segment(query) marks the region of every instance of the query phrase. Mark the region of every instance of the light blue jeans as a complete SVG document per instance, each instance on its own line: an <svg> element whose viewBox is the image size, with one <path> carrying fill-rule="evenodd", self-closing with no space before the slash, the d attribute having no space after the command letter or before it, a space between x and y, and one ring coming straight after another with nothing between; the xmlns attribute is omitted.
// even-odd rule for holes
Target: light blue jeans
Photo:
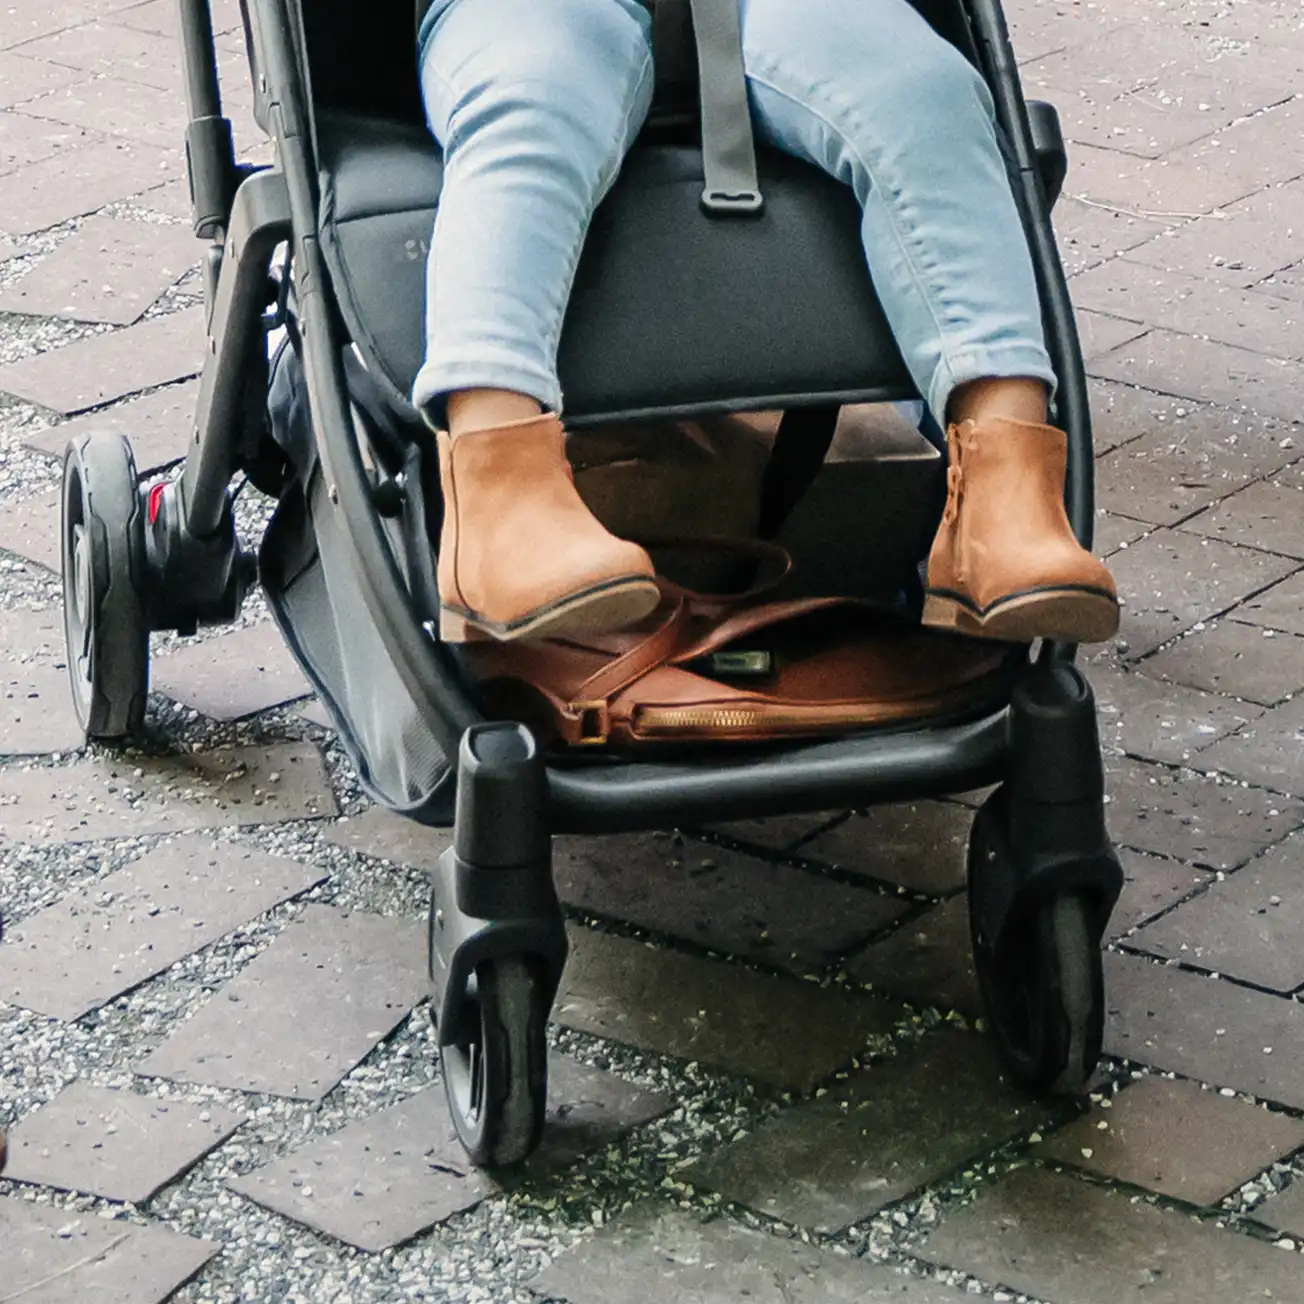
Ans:
<svg viewBox="0 0 1304 1304"><path fill-rule="evenodd" d="M978 378L1031 377L1053 384L1032 266L995 133L993 103L982 77L903 0L740 0L745 60L756 131L763 141L820 167L852 187L863 208L863 244L875 287L917 387L941 422L955 387ZM429 257L425 359L412 395L419 408L439 410L443 396L462 388L492 388L523 393L559 413L564 405L555 362L567 303L589 222L648 113L654 83L648 12L635 0L436 0L419 33L422 85L429 125L446 153L446 178Z"/></svg>

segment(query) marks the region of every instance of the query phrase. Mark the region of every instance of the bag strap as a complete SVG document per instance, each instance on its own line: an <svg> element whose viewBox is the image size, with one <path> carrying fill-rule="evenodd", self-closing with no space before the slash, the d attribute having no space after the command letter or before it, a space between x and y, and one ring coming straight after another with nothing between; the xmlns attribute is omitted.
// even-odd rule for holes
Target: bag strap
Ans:
<svg viewBox="0 0 1304 1304"><path fill-rule="evenodd" d="M824 405L790 409L783 414L763 481L759 532L764 539L773 539L777 535L822 468L835 434L840 412L839 406Z"/></svg>

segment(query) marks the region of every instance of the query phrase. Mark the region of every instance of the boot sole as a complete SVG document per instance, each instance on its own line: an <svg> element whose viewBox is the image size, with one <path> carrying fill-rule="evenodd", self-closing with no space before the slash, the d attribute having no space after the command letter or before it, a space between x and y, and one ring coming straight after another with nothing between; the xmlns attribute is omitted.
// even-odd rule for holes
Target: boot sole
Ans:
<svg viewBox="0 0 1304 1304"><path fill-rule="evenodd" d="M1100 590L1067 587L1041 589L1006 597L981 612L954 595L928 591L921 619L925 626L974 637L1025 645L1039 639L1072 644L1092 644L1110 641L1118 631L1120 615L1116 598Z"/></svg>
<svg viewBox="0 0 1304 1304"><path fill-rule="evenodd" d="M662 599L656 582L643 577L632 577L596 586L534 611L514 622L502 623L488 621L467 610L444 606L440 616L440 640L446 643L463 643L489 640L507 642L535 639L596 636L617 631L634 624L651 613Z"/></svg>

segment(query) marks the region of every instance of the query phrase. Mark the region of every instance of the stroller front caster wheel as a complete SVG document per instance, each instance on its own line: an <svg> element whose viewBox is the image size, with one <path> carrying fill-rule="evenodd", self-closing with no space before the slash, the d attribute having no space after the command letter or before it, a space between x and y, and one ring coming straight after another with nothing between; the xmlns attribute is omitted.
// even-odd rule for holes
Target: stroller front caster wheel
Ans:
<svg viewBox="0 0 1304 1304"><path fill-rule="evenodd" d="M145 553L143 509L131 447L122 435L99 433L72 442L65 453L62 504L62 555L65 638L71 689L77 718L88 740L115 741L140 732L148 690L149 628L145 595Z"/></svg>
<svg viewBox="0 0 1304 1304"><path fill-rule="evenodd" d="M984 891L984 872L1000 852L985 843L978 828L970 845L970 913L975 969L992 1032L1014 1079L1037 1094L1074 1095L1084 1092L1102 1053L1105 1009L1102 954L1088 899L1080 893L1067 891L1040 902L999 947L982 935L980 912L975 906Z"/></svg>
<svg viewBox="0 0 1304 1304"><path fill-rule="evenodd" d="M480 964L465 999L475 1008L466 1025L475 1030L474 1039L465 1044L440 1047L442 1072L449 1109L458 1135L473 1164L491 1168L506 1168L521 1163L537 1148L543 1132L547 1096L547 1049L545 1033L549 1003L536 967L523 958L504 958Z"/></svg>

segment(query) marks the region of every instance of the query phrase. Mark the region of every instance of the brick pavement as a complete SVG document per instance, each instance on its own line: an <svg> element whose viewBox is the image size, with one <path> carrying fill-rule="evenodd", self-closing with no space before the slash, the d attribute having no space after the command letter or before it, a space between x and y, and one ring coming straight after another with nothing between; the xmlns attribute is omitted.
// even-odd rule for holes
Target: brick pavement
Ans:
<svg viewBox="0 0 1304 1304"><path fill-rule="evenodd" d="M1088 657L1102 709L1114 829L1129 878L1111 930L1109 1059L1090 1110L1079 1117L1020 1098L1001 1082L981 1030L963 913L964 801L558 846L558 883L574 915L575 956L558 1005L550 1140L528 1172L501 1185L469 1170L451 1138L420 1008L423 871L443 842L366 806L302 680L255 603L244 628L158 646L148 745L137 755L82 754L65 696L55 563L57 455L67 434L93 421L131 431L150 469L181 453L198 368L193 247L178 222L180 92L171 0L9 0L0 11L0 901L10 926L0 958L0 1120L11 1125L11 1176L0 1184L0 1295L38 1300L390 1299L816 1301L1029 1296L1055 1304L1139 1298L1195 1304L1304 1299L1304 916L1296 873L1304 847L1304 440L1295 421L1304 360L1304 21L1291 0L1011 0L1010 14L1029 92L1059 104L1073 163L1056 221L1093 377L1099 460L1098 538L1128 599L1121 639ZM225 69L239 71L235 4L215 4ZM245 83L232 83L238 141L257 147Z"/></svg>

